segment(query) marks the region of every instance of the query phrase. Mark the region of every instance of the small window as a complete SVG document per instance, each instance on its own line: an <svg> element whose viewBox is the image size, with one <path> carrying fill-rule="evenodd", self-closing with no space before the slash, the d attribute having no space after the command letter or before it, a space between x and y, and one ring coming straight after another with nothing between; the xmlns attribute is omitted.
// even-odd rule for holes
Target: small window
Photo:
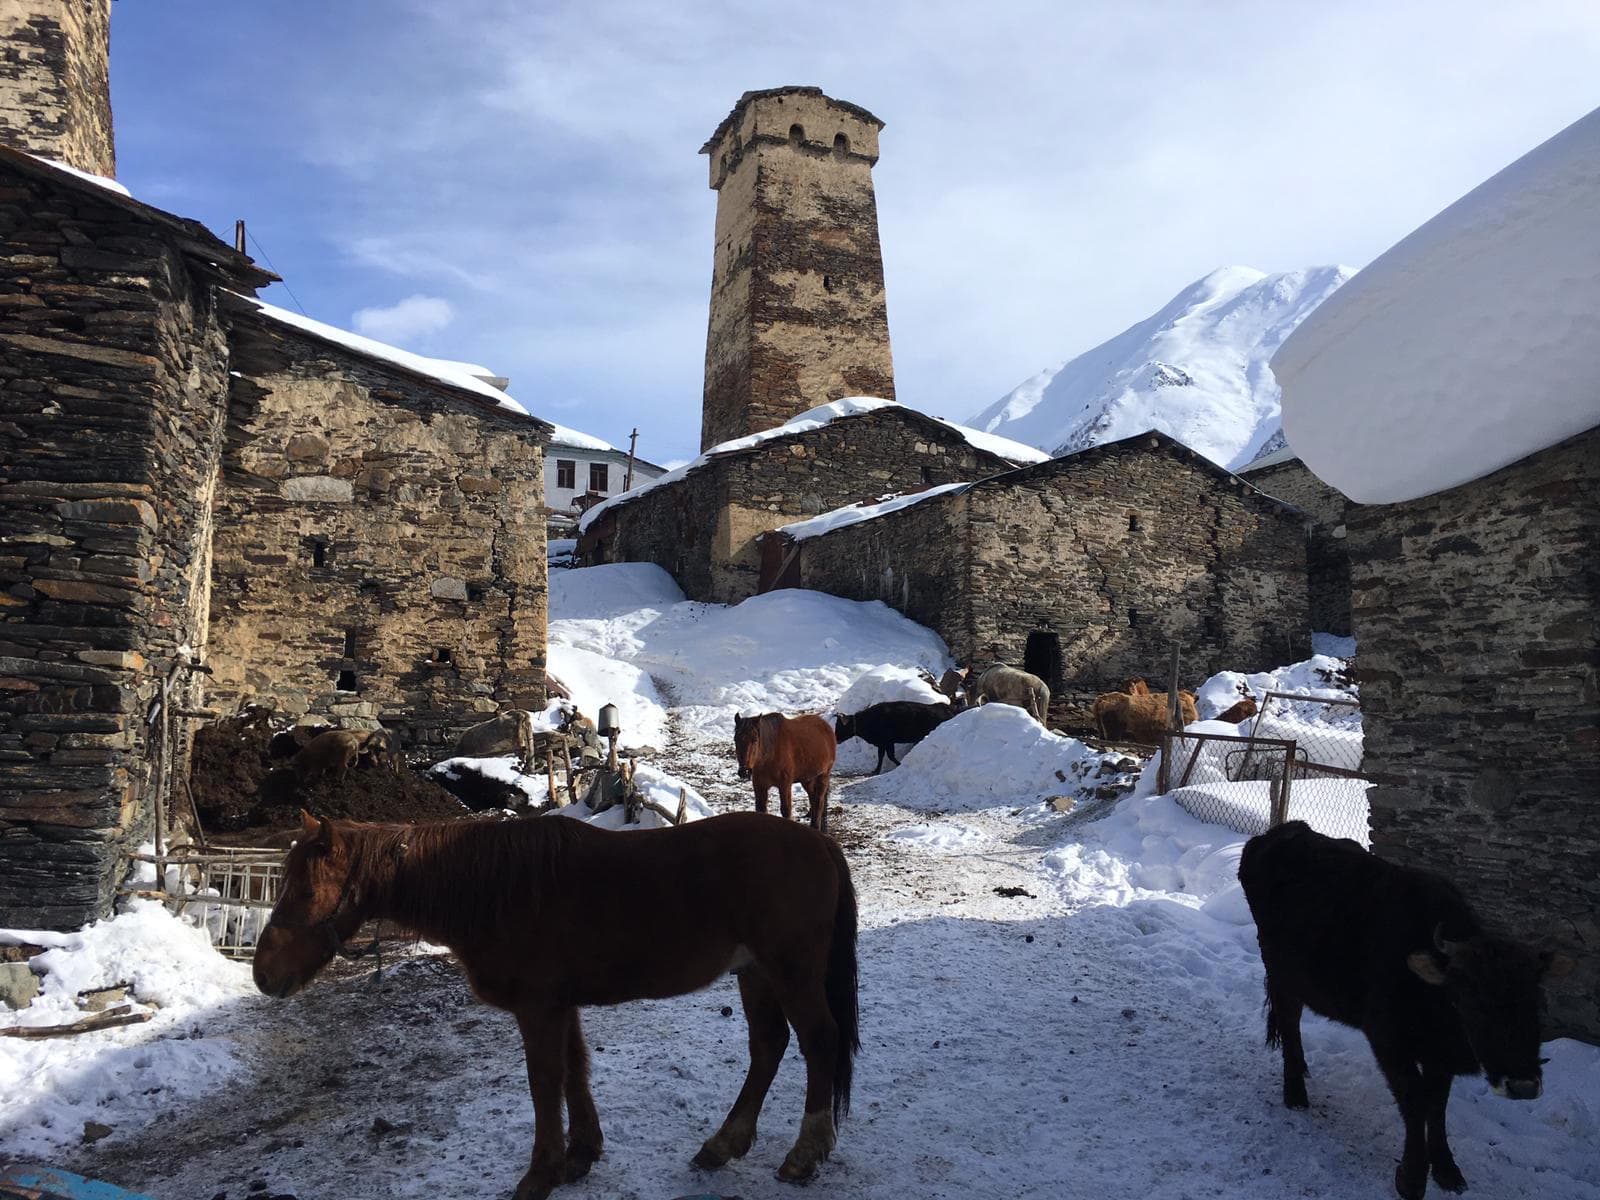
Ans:
<svg viewBox="0 0 1600 1200"><path fill-rule="evenodd" d="M804 140L805 134L802 125L797 123L792 125L789 132L790 141L797 144Z"/></svg>
<svg viewBox="0 0 1600 1200"><path fill-rule="evenodd" d="M336 689L341 692L357 692L357 683L355 670L346 669L339 672L336 685Z"/></svg>
<svg viewBox="0 0 1600 1200"><path fill-rule="evenodd" d="M830 275L822 275L822 285L825 292L832 293L836 287Z"/></svg>
<svg viewBox="0 0 1600 1200"><path fill-rule="evenodd" d="M452 650L447 648L442 647L435 650L434 661L441 664L448 664L452 662Z"/></svg>
<svg viewBox="0 0 1600 1200"><path fill-rule="evenodd" d="M1140 622L1140 611L1131 607L1128 611L1128 623L1129 627L1137 627Z"/></svg>
<svg viewBox="0 0 1600 1200"><path fill-rule="evenodd" d="M556 485L561 488L575 489L576 465L575 460L558 459L556 464L557 470Z"/></svg>
<svg viewBox="0 0 1600 1200"><path fill-rule="evenodd" d="M482 601L486 594L486 589L483 585L467 584L467 598L468 602L476 603Z"/></svg>
<svg viewBox="0 0 1600 1200"><path fill-rule="evenodd" d="M609 485L609 465L605 463L590 463L589 468L589 491L603 494L607 493Z"/></svg>
<svg viewBox="0 0 1600 1200"><path fill-rule="evenodd" d="M1128 516L1128 528L1129 532L1137 532L1141 529L1140 519L1135 513Z"/></svg>
<svg viewBox="0 0 1600 1200"><path fill-rule="evenodd" d="M327 542L317 541L312 544L312 558L314 567L321 568L327 566L328 550Z"/></svg>
<svg viewBox="0 0 1600 1200"><path fill-rule="evenodd" d="M844 133L840 132L835 137L833 141L833 151L836 157L842 158L848 155L850 150L849 139Z"/></svg>
<svg viewBox="0 0 1600 1200"><path fill-rule="evenodd" d="M343 657L347 659L353 659L356 655L356 632L352 630L345 632L344 639Z"/></svg>
<svg viewBox="0 0 1600 1200"><path fill-rule="evenodd" d="M921 483L925 486L931 485L933 481L932 471L930 467L923 464L920 468L920 477Z"/></svg>

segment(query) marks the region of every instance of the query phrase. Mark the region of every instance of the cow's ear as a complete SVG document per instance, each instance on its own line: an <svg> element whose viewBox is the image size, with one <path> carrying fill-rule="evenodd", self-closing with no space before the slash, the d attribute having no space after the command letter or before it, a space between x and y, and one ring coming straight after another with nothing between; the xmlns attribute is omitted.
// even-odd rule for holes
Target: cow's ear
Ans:
<svg viewBox="0 0 1600 1200"><path fill-rule="evenodd" d="M1564 979L1573 969L1576 963L1570 956L1547 949L1540 953L1539 959L1541 967L1541 978L1548 980Z"/></svg>
<svg viewBox="0 0 1600 1200"><path fill-rule="evenodd" d="M1407 965L1411 972L1424 982L1434 986L1440 986L1445 983L1446 975L1443 967L1433 952L1424 950L1410 953L1407 957Z"/></svg>

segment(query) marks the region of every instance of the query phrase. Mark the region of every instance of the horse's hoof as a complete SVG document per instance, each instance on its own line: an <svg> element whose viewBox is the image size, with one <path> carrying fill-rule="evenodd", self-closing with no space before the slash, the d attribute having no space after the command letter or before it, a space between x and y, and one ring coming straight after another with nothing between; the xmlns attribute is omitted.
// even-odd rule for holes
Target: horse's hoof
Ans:
<svg viewBox="0 0 1600 1200"><path fill-rule="evenodd" d="M525 1175L518 1185L513 1194L512 1200L547 1200L554 1188L554 1183L542 1177L536 1180L531 1179L529 1175Z"/></svg>
<svg viewBox="0 0 1600 1200"><path fill-rule="evenodd" d="M1431 1173L1435 1184L1442 1189L1454 1193L1459 1193L1467 1190L1467 1182L1456 1164L1451 1162L1433 1164Z"/></svg>
<svg viewBox="0 0 1600 1200"><path fill-rule="evenodd" d="M575 1182L588 1174L594 1164L601 1156L598 1148L574 1144L568 1146L565 1160L564 1175L564 1182Z"/></svg>
<svg viewBox="0 0 1600 1200"><path fill-rule="evenodd" d="M776 1173L776 1177L781 1181L796 1184L806 1184L816 1176L818 1167L817 1161L809 1156L797 1156L792 1150Z"/></svg>
<svg viewBox="0 0 1600 1200"><path fill-rule="evenodd" d="M729 1154L723 1151L720 1147L714 1148L712 1143L714 1139L704 1144L692 1159L690 1164L695 1168L703 1170L717 1170L724 1166L730 1158Z"/></svg>
<svg viewBox="0 0 1600 1200"><path fill-rule="evenodd" d="M1395 1173L1395 1186L1397 1194L1405 1200L1422 1200L1426 1189L1427 1173L1425 1169L1419 1170L1411 1167L1402 1160Z"/></svg>

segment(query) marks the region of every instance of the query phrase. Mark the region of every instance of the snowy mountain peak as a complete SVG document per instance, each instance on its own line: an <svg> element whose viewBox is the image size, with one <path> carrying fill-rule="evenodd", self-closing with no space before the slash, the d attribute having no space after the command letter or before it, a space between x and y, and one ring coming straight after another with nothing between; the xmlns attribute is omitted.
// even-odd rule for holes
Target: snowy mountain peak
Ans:
<svg viewBox="0 0 1600 1200"><path fill-rule="evenodd" d="M1155 314L1084 354L1037 374L969 420L969 424L1061 455L1156 427L1230 470L1247 464L1279 427L1279 389L1267 363L1285 338L1317 305L1355 274L1351 267L1321 266L1270 275L1246 266L1220 267L1187 287Z"/></svg>

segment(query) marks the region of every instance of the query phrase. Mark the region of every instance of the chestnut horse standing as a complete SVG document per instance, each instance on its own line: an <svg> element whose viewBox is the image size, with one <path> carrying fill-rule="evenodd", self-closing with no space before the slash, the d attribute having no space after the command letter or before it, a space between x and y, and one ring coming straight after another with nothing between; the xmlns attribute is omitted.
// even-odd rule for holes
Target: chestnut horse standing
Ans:
<svg viewBox="0 0 1600 1200"><path fill-rule="evenodd" d="M757 813L766 813L768 791L777 786L782 816L787 820L792 817L792 787L798 781L804 789L811 805L809 817L813 829L826 832L826 810L837 743L834 731L823 718L810 714L789 719L775 712L753 717L736 716L734 736L739 779L752 779Z"/></svg>
<svg viewBox="0 0 1600 1200"><path fill-rule="evenodd" d="M603 1135L588 1083L589 1060L577 1010L585 1005L674 996L705 987L725 972L735 971L749 1028L750 1064L743 1088L723 1124L694 1157L695 1166L714 1169L750 1150L760 1111L794 1028L807 1066L805 1108L798 1139L777 1173L786 1182L809 1180L834 1146L836 1124L848 1111L854 1054L859 1050L855 897L847 863L835 842L801 826L735 813L659 830L615 832L555 816L506 822L462 821L412 826L336 822L303 815L304 830L284 861L282 891L254 955L254 982L266 994L284 998L307 984L366 919L385 918L453 951L478 997L515 1015L523 1039L536 1121L531 1163L514 1192L515 1200L543 1200L557 1184L583 1177L601 1154ZM563 1099L569 1124L563 1137Z"/></svg>

